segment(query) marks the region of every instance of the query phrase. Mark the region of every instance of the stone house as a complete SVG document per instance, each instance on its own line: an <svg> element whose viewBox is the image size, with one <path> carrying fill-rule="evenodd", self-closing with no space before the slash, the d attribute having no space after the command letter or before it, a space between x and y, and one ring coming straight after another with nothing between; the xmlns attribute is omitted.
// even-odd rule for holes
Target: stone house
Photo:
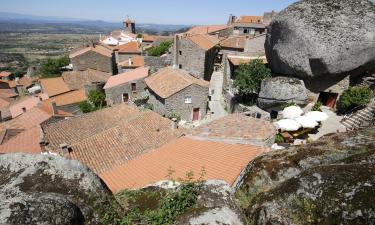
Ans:
<svg viewBox="0 0 375 225"><path fill-rule="evenodd" d="M163 68L156 73L145 79L146 84L150 93L148 103L152 104L154 111L164 116L168 116L174 113L179 115L183 121L194 121L203 119L206 115L207 109L209 90L209 82L193 77L186 71L178 69L174 69L170 67Z"/></svg>
<svg viewBox="0 0 375 225"><path fill-rule="evenodd" d="M140 45L137 41L134 41L118 46L115 52L116 56L116 61L117 63L121 63L125 61L129 60L129 58L132 58L136 56L140 56L142 54L142 50Z"/></svg>
<svg viewBox="0 0 375 225"><path fill-rule="evenodd" d="M218 37L226 37L230 36L233 32L233 28L231 26L225 25L204 25L200 26L197 26L193 27L186 32L186 34L190 35L203 34L210 35L214 35Z"/></svg>
<svg viewBox="0 0 375 225"><path fill-rule="evenodd" d="M146 99L146 91L145 93L146 85L144 80L149 74L149 68L141 67L136 69L123 73L110 77L104 87L105 92L106 96L106 100L108 105L114 105L124 103L128 103L136 101L134 100Z"/></svg>
<svg viewBox="0 0 375 225"><path fill-rule="evenodd" d="M73 50L70 54L69 57L73 66L73 71L84 71L88 69L92 69L112 74L117 74L117 67L114 53L112 48L104 45L98 45L93 43L90 46Z"/></svg>
<svg viewBox="0 0 375 225"><path fill-rule="evenodd" d="M135 69L138 68L145 66L145 57L137 55L134 56L129 58L129 59L122 62L118 63L118 69L119 73L122 73L130 71Z"/></svg>
<svg viewBox="0 0 375 225"><path fill-rule="evenodd" d="M232 17L230 20L230 24L233 28L233 33L234 35L247 36L249 35L254 36L265 33L266 31L266 27L267 27L265 23L263 23L263 17L261 16L242 16L238 19L236 21L236 17L230 16Z"/></svg>
<svg viewBox="0 0 375 225"><path fill-rule="evenodd" d="M213 36L201 34L192 35L186 34L181 37L177 35L175 36L174 47L174 67L188 71L192 75L197 78L209 81L214 70L214 66L215 60L217 53L217 49L216 47L219 43L218 39Z"/></svg>

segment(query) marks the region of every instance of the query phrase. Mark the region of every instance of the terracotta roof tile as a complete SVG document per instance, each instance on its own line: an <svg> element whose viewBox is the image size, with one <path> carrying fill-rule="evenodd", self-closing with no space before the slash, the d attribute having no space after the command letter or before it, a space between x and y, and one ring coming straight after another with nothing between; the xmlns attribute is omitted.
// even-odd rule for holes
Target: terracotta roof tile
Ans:
<svg viewBox="0 0 375 225"><path fill-rule="evenodd" d="M6 99L0 98L0 110L6 108L10 105L10 101L9 101Z"/></svg>
<svg viewBox="0 0 375 225"><path fill-rule="evenodd" d="M110 77L104 87L104 89L108 89L114 87L128 82L137 80L142 79L147 77L149 72L149 68L147 67L142 67L130 71L113 76Z"/></svg>
<svg viewBox="0 0 375 225"><path fill-rule="evenodd" d="M129 58L131 59L131 63L129 66L129 60L125 60L125 61L119 63L118 65L124 68L136 68L145 66L145 64L144 57L142 56L138 56L139 55Z"/></svg>
<svg viewBox="0 0 375 225"><path fill-rule="evenodd" d="M121 53L141 53L141 50L140 50L138 42L133 41L128 43L127 43L119 46L118 48L118 52Z"/></svg>
<svg viewBox="0 0 375 225"><path fill-rule="evenodd" d="M174 69L170 67L165 68L161 69L156 73L145 79L145 81L148 87L159 96L163 98L167 98L180 91L193 84L196 84L208 88L209 86L209 82L202 80L196 78L190 75L185 71L177 69Z"/></svg>
<svg viewBox="0 0 375 225"><path fill-rule="evenodd" d="M11 114L12 118L14 118L24 113L24 109L26 109L26 112L31 109L37 106L40 102L39 98L35 97L26 97L11 103L10 107L9 105L9 110Z"/></svg>
<svg viewBox="0 0 375 225"><path fill-rule="evenodd" d="M14 92L10 89L0 89L0 97L5 99L17 97L18 95L18 94Z"/></svg>
<svg viewBox="0 0 375 225"><path fill-rule="evenodd" d="M108 80L111 75L108 73L102 72L97 70L89 69L88 70L82 71L73 71L65 72L61 75L64 81L68 86L71 90L76 90L85 88L85 85L89 85L95 83L104 83Z"/></svg>
<svg viewBox="0 0 375 225"><path fill-rule="evenodd" d="M24 113L16 118L13 119L2 123L0 125L0 130L11 129L22 129L26 130L41 124L43 122L51 118L53 116L52 115L48 113L37 107L35 107Z"/></svg>
<svg viewBox="0 0 375 225"><path fill-rule="evenodd" d="M219 42L219 40L214 37L209 35L198 34L196 35L190 35L186 37L201 48L207 51L208 50L216 46Z"/></svg>
<svg viewBox="0 0 375 225"><path fill-rule="evenodd" d="M49 97L52 97L60 94L65 93L70 91L70 89L66 83L64 81L62 77L58 77L54 78L50 78L40 79L39 81L42 87L44 93L47 93Z"/></svg>
<svg viewBox="0 0 375 225"><path fill-rule="evenodd" d="M134 114L138 114L138 109L134 107L127 106L126 104L121 104L94 112L82 115L69 119L57 122L44 127L45 137L49 144L47 147L49 150L53 151L58 149L60 144L65 143L71 145L79 142L98 133L118 125L118 123L122 121L127 119Z"/></svg>
<svg viewBox="0 0 375 225"><path fill-rule="evenodd" d="M33 154L40 154L41 152L41 148L39 143L41 138L41 134L42 132L40 126L35 126L31 128L22 132L5 143L0 145L0 153L20 153L18 152Z"/></svg>
<svg viewBox="0 0 375 225"><path fill-rule="evenodd" d="M82 90L78 90L67 92L63 94L58 95L48 99L48 100L44 101L50 103L52 102L55 102L57 106L62 106L80 103L87 100L85 90L81 89Z"/></svg>
<svg viewBox="0 0 375 225"><path fill-rule="evenodd" d="M9 80L11 81L7 81L9 85L10 88L14 88L18 85L17 84L15 80Z"/></svg>
<svg viewBox="0 0 375 225"><path fill-rule="evenodd" d="M217 32L228 28L228 26L226 25L207 25L205 26L196 26L192 28L188 31L185 33L192 34L209 34Z"/></svg>
<svg viewBox="0 0 375 225"><path fill-rule="evenodd" d="M113 50L104 46L97 44L96 43L95 47L89 46L91 47L79 48L74 50L70 53L69 58L74 58L81 55L86 53L90 51L93 51L104 56L108 57L112 57L113 51Z"/></svg>
<svg viewBox="0 0 375 225"><path fill-rule="evenodd" d="M32 84L33 86L33 82L31 78L26 75L25 75L19 79L18 84L26 87L27 88L31 86Z"/></svg>
<svg viewBox="0 0 375 225"><path fill-rule="evenodd" d="M263 17L261 16L242 16L235 22L238 23L262 23L263 19Z"/></svg>
<svg viewBox="0 0 375 225"><path fill-rule="evenodd" d="M142 37L142 41L145 42L153 42L159 38L159 36L153 35L143 34Z"/></svg>
<svg viewBox="0 0 375 225"><path fill-rule="evenodd" d="M231 114L222 118L218 119L206 124L200 126L192 130L189 135L199 139L205 139L213 141L221 141L231 143L240 143L255 144L261 146L265 145L265 142L271 138L276 134L276 129L273 124L265 120L255 118L247 116L244 114L239 114Z"/></svg>
<svg viewBox="0 0 375 225"><path fill-rule="evenodd" d="M220 42L220 46L221 46L225 48L229 48L244 49L245 47L246 41L246 37L230 37L221 41Z"/></svg>
<svg viewBox="0 0 375 225"><path fill-rule="evenodd" d="M252 160L264 151L260 148L248 145L228 144L206 141L199 141L184 137L142 155L122 165L115 167L111 170L99 175L114 194L125 189L138 189L165 179L170 168L175 171L172 176L174 179L185 178L187 172L193 172L196 180L203 167L206 173L203 179L217 179L224 180L232 186L240 174L247 165Z"/></svg>
<svg viewBox="0 0 375 225"><path fill-rule="evenodd" d="M11 74L12 73L7 71L3 71L1 72L0 73L0 77L9 77Z"/></svg>
<svg viewBox="0 0 375 225"><path fill-rule="evenodd" d="M78 160L85 164L95 172L99 174L110 169L115 166L120 165L129 160L140 155L149 150L159 147L168 142L181 136L183 131L171 128L171 121L162 117L156 113L151 111L145 111L136 114L112 128L99 133L77 143L71 146L71 150L70 154L71 158Z"/></svg>

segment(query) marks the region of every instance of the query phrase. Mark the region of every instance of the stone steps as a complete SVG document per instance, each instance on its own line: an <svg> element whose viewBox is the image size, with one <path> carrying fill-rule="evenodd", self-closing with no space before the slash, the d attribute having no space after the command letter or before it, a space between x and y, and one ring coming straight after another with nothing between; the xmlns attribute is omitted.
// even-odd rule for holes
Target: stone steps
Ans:
<svg viewBox="0 0 375 225"><path fill-rule="evenodd" d="M375 100L373 100L366 108L359 111L355 113L349 118L342 121L342 123L347 129L348 130L355 130L360 128L364 126L369 126L373 124L373 120L375 119Z"/></svg>

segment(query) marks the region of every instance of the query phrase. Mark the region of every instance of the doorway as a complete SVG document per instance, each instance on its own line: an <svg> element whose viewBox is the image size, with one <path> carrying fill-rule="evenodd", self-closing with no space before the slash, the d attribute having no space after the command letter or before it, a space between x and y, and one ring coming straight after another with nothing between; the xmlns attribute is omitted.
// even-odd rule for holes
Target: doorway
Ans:
<svg viewBox="0 0 375 225"><path fill-rule="evenodd" d="M127 93L123 93L122 96L123 103L128 103L129 101L129 94Z"/></svg>
<svg viewBox="0 0 375 225"><path fill-rule="evenodd" d="M200 109L198 108L194 108L193 111L193 121L195 121L199 120Z"/></svg>
<svg viewBox="0 0 375 225"><path fill-rule="evenodd" d="M323 105L331 108L335 108L338 96L338 94L336 93L325 92L321 92L318 99L318 103L320 101Z"/></svg>

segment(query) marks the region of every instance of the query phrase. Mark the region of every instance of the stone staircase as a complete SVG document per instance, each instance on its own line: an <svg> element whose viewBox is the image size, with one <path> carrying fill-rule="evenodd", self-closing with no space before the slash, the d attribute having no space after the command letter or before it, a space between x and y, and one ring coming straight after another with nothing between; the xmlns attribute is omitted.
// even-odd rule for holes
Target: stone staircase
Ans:
<svg viewBox="0 0 375 225"><path fill-rule="evenodd" d="M348 130L354 130L367 127L374 126L375 126L375 100L372 100L372 101L367 107L356 112L349 116L346 116L341 122L347 129Z"/></svg>

